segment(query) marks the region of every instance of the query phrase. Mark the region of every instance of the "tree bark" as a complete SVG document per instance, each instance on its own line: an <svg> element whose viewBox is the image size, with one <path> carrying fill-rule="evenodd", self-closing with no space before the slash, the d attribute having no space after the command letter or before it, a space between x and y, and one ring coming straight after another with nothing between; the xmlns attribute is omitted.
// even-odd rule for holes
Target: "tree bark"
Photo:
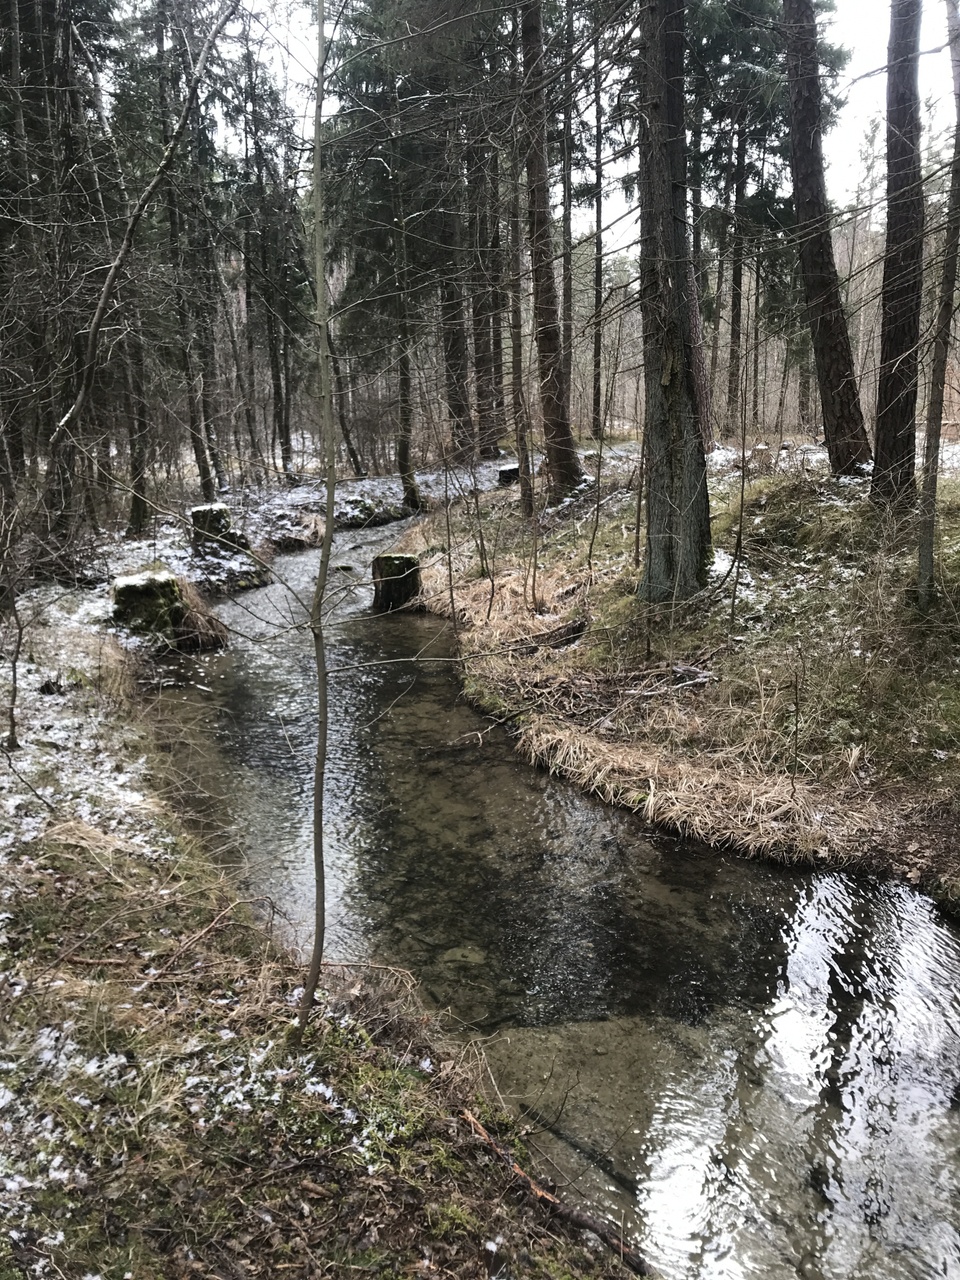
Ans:
<svg viewBox="0 0 960 1280"><path fill-rule="evenodd" d="M462 185L459 163L451 140L448 146L450 181L446 195L445 244L448 254L448 264L441 281L440 295L445 381L454 455L462 460L475 456L477 444L474 420L471 412L468 385L469 357L466 326L464 288L462 273Z"/></svg>
<svg viewBox="0 0 960 1280"><path fill-rule="evenodd" d="M934 561L938 472L944 394L960 249L960 11L957 0L946 0L956 119L937 315L934 336L930 397L927 411L924 462L920 495L918 538L918 605L926 612L934 601Z"/></svg>
<svg viewBox="0 0 960 1280"><path fill-rule="evenodd" d="M314 935L312 951L296 1025L290 1037L294 1044L300 1045L313 1006L321 972L325 945L325 878L324 789L326 773L329 718L329 694L323 612L332 548L335 516L336 462L336 432L333 408L333 379L328 334L329 320L326 275L326 228L322 184L322 112L324 99L325 35L324 0L318 0L318 45L313 157L314 244L317 348L319 393L318 418L325 465L325 519L319 569L312 600L310 618L317 682L317 710L318 732L313 781L313 854L315 889Z"/></svg>
<svg viewBox="0 0 960 1280"><path fill-rule="evenodd" d="M470 245L472 268L471 313L473 333L478 445L480 458L496 458L499 454L498 442L500 431L495 411L496 389L493 336L493 301L491 285L490 186L489 160L492 150L479 144L467 151L469 207Z"/></svg>
<svg viewBox="0 0 960 1280"><path fill-rule="evenodd" d="M921 0L892 0L887 83L887 225L881 305L881 344L874 471L870 497L882 505L908 505L914 497L916 434L915 419L918 383L924 211L920 149L920 105L918 79Z"/></svg>
<svg viewBox="0 0 960 1280"><path fill-rule="evenodd" d="M824 432L832 473L839 475L854 474L870 460L870 449L861 410L849 334L843 309L830 229L822 153L822 97L817 50L816 20L813 0L784 0L791 110L791 159L802 274L824 421Z"/></svg>
<svg viewBox="0 0 960 1280"><path fill-rule="evenodd" d="M565 398L565 415L572 423L573 345L574 320L573 313L573 128L574 94L573 90L574 0L564 0L563 89L562 124L562 205L561 236L562 242L561 265L562 299L561 324L563 355L563 391Z"/></svg>
<svg viewBox="0 0 960 1280"><path fill-rule="evenodd" d="M603 286L603 233L602 229L603 207L603 121L602 82L600 63L600 31L599 12L595 16L596 28L593 53L594 154L593 159L595 189L594 198L594 217L595 221L594 242L592 376L592 436L601 443L604 435L604 420L602 386Z"/></svg>
<svg viewBox="0 0 960 1280"><path fill-rule="evenodd" d="M711 393L713 397L717 387L717 373L719 356L720 330L731 218L731 204L733 192L733 143L732 136L728 144L726 172L721 207L720 225L717 240L717 266L714 292L711 331L711 351L709 375Z"/></svg>
<svg viewBox="0 0 960 1280"><path fill-rule="evenodd" d="M508 234L509 267L508 278L509 304L510 386L511 407L517 450L521 499L521 511L524 517L531 518L535 511L535 500L529 444L529 417L524 389L522 318L522 248L520 194L520 159L515 147L511 159ZM514 31L520 27L515 14Z"/></svg>
<svg viewBox="0 0 960 1280"><path fill-rule="evenodd" d="M180 207L175 185L167 179L166 192L168 239L174 285L174 305L177 322L179 360L188 407L188 429L204 503L213 502L215 494L214 480L202 432L197 403L194 369L191 353L191 320L183 282L183 260ZM166 33L167 15L165 2L158 6L156 18L156 56L160 121L165 153L169 152L172 140L168 111L168 72L166 48ZM184 130L188 119L186 114L181 117Z"/></svg>
<svg viewBox="0 0 960 1280"><path fill-rule="evenodd" d="M546 150L546 117L544 93L542 21L540 0L529 0L522 8L521 33L524 73L527 90L527 143L526 162L528 193L529 235L532 271L534 320L540 379L540 389L550 500L557 503L582 481L582 472L571 428L568 407L569 401L564 384L563 346L555 274L551 224L550 187Z"/></svg>
<svg viewBox="0 0 960 1280"><path fill-rule="evenodd" d="M690 300L691 264L686 228L686 186L683 99L684 5L682 0L655 0L643 11L642 28L645 44L645 85L639 114L643 147L641 163L641 299L644 339L645 429L644 437L647 496L647 547L641 594L652 603L675 602L694 595L704 583L710 536L705 460L693 365Z"/></svg>
<svg viewBox="0 0 960 1280"><path fill-rule="evenodd" d="M740 431L741 403L741 357L743 301L743 276L745 248L743 205L746 188L746 128L741 125L738 131L734 185L733 236L732 243L730 330L726 416L728 434L738 435Z"/></svg>

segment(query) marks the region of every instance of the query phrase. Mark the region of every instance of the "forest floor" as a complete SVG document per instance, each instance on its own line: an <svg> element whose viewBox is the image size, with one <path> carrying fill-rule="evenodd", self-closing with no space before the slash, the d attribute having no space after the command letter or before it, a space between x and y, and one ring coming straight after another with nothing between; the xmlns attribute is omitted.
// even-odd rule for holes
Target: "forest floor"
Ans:
<svg viewBox="0 0 960 1280"><path fill-rule="evenodd" d="M905 879L949 904L960 896L960 493L955 457L948 458L941 490L938 604L929 616L920 616L910 594L916 578L916 530L913 520L893 521L868 502L869 480L829 478L822 453L806 446L758 461L765 474L743 474L736 451L719 450L710 463L714 557L707 588L695 599L671 608L648 609L639 598L635 453L614 447L603 461L600 481L542 517L538 529L520 516L516 489L485 494L454 514L436 513L404 535L402 549L421 556L426 607L457 620L468 697L515 730L521 754L612 802L638 810L651 823L753 856L861 869Z"/></svg>
<svg viewBox="0 0 960 1280"><path fill-rule="evenodd" d="M593 1236L575 1236L532 1204L515 1174L470 1123L468 1111L522 1153L508 1123L475 1100L476 1070L444 1045L401 976L328 970L326 992L301 1049L288 1043L301 972L184 830L169 796L151 725L138 711L130 671L139 651L122 647L111 623L110 577L163 564L210 591L234 589L251 576L244 555L194 556L181 523L160 520L143 541L108 534L74 549L79 587L48 584L22 594L23 647L17 665L16 750L0 751L0 1280L23 1276L76 1278L313 1276L612 1277L626 1271ZM648 612L637 599L636 454L627 444L585 461L602 479L534 524L519 517L516 489L494 490L495 466L454 486L437 476L423 484L439 500L459 490L470 500L427 516L404 539L421 556L427 606L456 617L468 696L515 729L522 753L652 822L748 853L898 875L949 900L960 895L957 801L960 759L960 485L949 475L942 490L939 606L924 618L911 605L915 530L883 519L867 501L867 481L831 481L816 450L799 451L774 474L743 477L729 449L712 459L714 558L708 589L681 608ZM233 512L268 564L272 548L315 543L323 497L308 483ZM341 524L378 522L400 513L395 481L344 484L337 506ZM9 706L12 633L7 619L0 697Z"/></svg>
<svg viewBox="0 0 960 1280"><path fill-rule="evenodd" d="M314 1277L611 1278L627 1273L601 1241L546 1213L471 1117L526 1158L508 1121L476 1098L477 1064L445 1046L401 975L364 969L326 970L323 996L301 1047L289 1043L302 970L272 939L255 912L185 831L171 803L151 724L135 703L132 661L110 626L108 576L164 562L181 571L191 561L183 531L161 524L141 543L101 537L85 567L85 588L51 585L24 591L17 610L24 629L16 676L16 748L0 750L0 1280L29 1276L92 1280L199 1277ZM227 587L245 573L244 558L225 555L217 569L209 556L191 574ZM318 501L313 489L296 508L278 498L276 520L300 535ZM1 703L10 707L13 634L9 617L2 638Z"/></svg>

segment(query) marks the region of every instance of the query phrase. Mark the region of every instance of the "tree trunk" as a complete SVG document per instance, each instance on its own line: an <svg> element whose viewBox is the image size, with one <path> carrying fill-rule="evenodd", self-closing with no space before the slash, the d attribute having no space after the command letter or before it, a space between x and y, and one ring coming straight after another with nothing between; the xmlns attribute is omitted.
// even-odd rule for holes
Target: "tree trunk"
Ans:
<svg viewBox="0 0 960 1280"><path fill-rule="evenodd" d="M465 314L465 303L462 273L462 219L461 208L462 186L459 165L451 142L448 146L450 169L450 185L446 196L445 243L448 253L448 262L441 281L441 320L446 391L454 455L461 459L469 459L475 455L477 445L474 421L471 412L468 387L469 358Z"/></svg>
<svg viewBox="0 0 960 1280"><path fill-rule="evenodd" d="M476 145L468 153L468 192L470 204L470 247L472 266L472 283L471 312L473 334L478 446L480 458L496 458L499 454L498 442L500 431L495 412L496 385L495 380L493 338L493 302L490 277L491 239L490 234L489 161L490 149Z"/></svg>
<svg viewBox="0 0 960 1280"><path fill-rule="evenodd" d="M930 395L927 412L924 463L920 496L918 539L918 605L925 611L931 607L934 597L934 557L937 489L944 392L960 250L960 11L957 0L946 0L956 118L950 183L938 305L934 337Z"/></svg>
<svg viewBox="0 0 960 1280"><path fill-rule="evenodd" d="M505 430L505 377L503 331L507 305L505 286L505 266L501 227L501 178L498 152L496 148L490 148L489 193L489 208L490 230L488 273L490 292L492 334L493 406L494 425L499 439Z"/></svg>
<svg viewBox="0 0 960 1280"><path fill-rule="evenodd" d="M573 79L574 0L564 0L563 91L562 122L562 176L561 263L562 303L561 318L564 410L567 421L572 422L573 342L574 323L573 310L573 118L574 102Z"/></svg>
<svg viewBox="0 0 960 1280"><path fill-rule="evenodd" d="M723 296L727 263L733 187L733 143L732 135L728 145L727 160L723 194L721 202L721 216L717 244L717 267L714 293L711 332L711 352L709 376L711 395L716 393Z"/></svg>
<svg viewBox="0 0 960 1280"><path fill-rule="evenodd" d="M698 415L705 454L712 452L716 446L714 430L712 389L706 361L706 348L700 297L694 263L691 258L688 267L688 308L689 312L692 370Z"/></svg>
<svg viewBox="0 0 960 1280"><path fill-rule="evenodd" d="M754 290L751 327L752 335L751 422L754 435L758 437L761 433L760 357L761 342L760 333L761 291L762 286L760 247L757 243L754 261Z"/></svg>
<svg viewBox="0 0 960 1280"><path fill-rule="evenodd" d="M32 268L39 271L40 267L36 228L38 223L32 189L21 79L21 45L19 0L7 0L8 26L7 30L9 93L13 118L11 146L12 169L17 191L16 200L10 203L16 211L17 231L22 230ZM13 396L7 409L0 400L0 436L8 470L6 477L13 488L26 468L26 453L24 425L25 407L19 396Z"/></svg>
<svg viewBox="0 0 960 1280"><path fill-rule="evenodd" d="M892 0L887 83L887 225L881 305L881 348L877 400L875 459L871 497L882 505L908 504L913 500L916 439L915 411L917 403L924 215L920 147L920 107L918 76L921 0Z"/></svg>
<svg viewBox="0 0 960 1280"><path fill-rule="evenodd" d="M328 329L328 342L335 386L337 407L337 415L341 433L355 477L360 478L366 474L362 460L354 444L347 414L348 394L338 353L331 334Z"/></svg>
<svg viewBox="0 0 960 1280"><path fill-rule="evenodd" d="M736 435L740 433L742 315L743 311L743 275L745 248L744 239L744 212L743 207L746 185L746 130L742 125L738 131L734 185L734 201L731 282L731 307L727 399L727 434Z"/></svg>
<svg viewBox="0 0 960 1280"><path fill-rule="evenodd" d="M595 184L594 205L595 230L594 238L592 379L592 434L595 440L602 441L604 433L604 419L602 389L603 281L603 234L602 229L603 207L603 144L602 127L603 123L602 82L600 63L600 35L599 14L596 15L597 32L594 42L593 92L594 104L594 180Z"/></svg>
<svg viewBox="0 0 960 1280"><path fill-rule="evenodd" d="M641 301L644 337L645 431L644 439L647 498L647 548L641 594L652 603L674 602L692 596L704 585L710 534L705 462L694 375L690 323L691 262L686 229L686 188L683 98L684 5L681 0L656 0L641 12L646 48L646 81L639 115L643 148L641 167Z"/></svg>
<svg viewBox="0 0 960 1280"><path fill-rule="evenodd" d="M510 178L510 196L508 220L509 270L508 283L510 303L509 321L511 406L517 450L522 514L529 519L535 511L533 481L529 443L529 418L524 391L522 322L522 247L520 201L520 160L514 150Z"/></svg>
<svg viewBox="0 0 960 1280"><path fill-rule="evenodd" d="M55 176L54 227L53 232L56 305L53 319L55 328L55 369L51 383L55 421L60 419L70 402L78 370L74 318L75 228L82 224L78 198L78 165L71 101L71 81L72 77L71 0L54 0L54 44L52 74L54 106L50 138ZM48 529L59 535L66 534L72 525L78 424L74 421L66 432L55 429L50 439L48 469L43 499Z"/></svg>
<svg viewBox="0 0 960 1280"><path fill-rule="evenodd" d="M824 431L832 472L840 476L854 473L870 460L870 448L863 422L847 323L844 315L830 231L822 152L822 99L817 50L816 20L813 0L784 0L791 110L791 159L802 272L824 421Z"/></svg>
<svg viewBox="0 0 960 1280"><path fill-rule="evenodd" d="M191 321L183 283L183 260L180 210L176 185L168 180L166 186L168 237L174 286L174 307L177 320L178 354L188 407L188 429L198 473L203 500L209 503L215 499L215 487L197 405L195 379L191 349ZM162 136L165 150L169 148L171 140L168 97L168 72L165 43L167 18L165 4L158 5L156 24L156 56L158 83L158 101Z"/></svg>
<svg viewBox="0 0 960 1280"><path fill-rule="evenodd" d="M145 528L149 515L146 487L149 432L142 318L139 304L135 294L129 301L129 333L123 344L123 358L130 461L130 504L127 534L132 537L139 536ZM93 102L103 138L108 147L114 170L113 177L123 208L130 209L130 200L122 163L106 110L98 67L94 57L74 26L73 39L85 62L93 90ZM115 251L107 210L100 191L99 198L106 248L112 258Z"/></svg>
<svg viewBox="0 0 960 1280"><path fill-rule="evenodd" d="M524 72L528 87L527 138L526 164L528 193L529 234L532 270L534 322L539 367L541 399L550 500L557 503L581 482L582 474L569 419L568 398L564 384L563 347L555 276L551 226L550 185L546 151L546 117L543 78L543 50L540 0L529 0L522 8L521 34Z"/></svg>
<svg viewBox="0 0 960 1280"><path fill-rule="evenodd" d="M325 869L324 802L329 719L329 693L323 613L332 547L335 516L336 460L336 435L333 411L333 379L327 330L329 326L326 272L325 214L323 198L321 153L325 55L325 17L323 0L318 3L318 46L313 158L314 180L313 186L316 329L319 393L318 420L325 464L325 520L319 570L311 605L310 624L313 640L318 695L317 712L318 732L313 781L313 857L315 888L314 936L311 957L296 1025L291 1037L294 1044L300 1045L313 1006L321 972L325 945Z"/></svg>

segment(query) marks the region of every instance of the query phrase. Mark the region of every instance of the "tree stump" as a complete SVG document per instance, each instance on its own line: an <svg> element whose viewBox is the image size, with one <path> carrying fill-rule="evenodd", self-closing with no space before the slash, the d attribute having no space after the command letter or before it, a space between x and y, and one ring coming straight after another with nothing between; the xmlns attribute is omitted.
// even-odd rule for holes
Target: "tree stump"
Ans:
<svg viewBox="0 0 960 1280"><path fill-rule="evenodd" d="M498 471L498 483L499 487L507 487L519 483L520 473L520 469L518 464L501 467Z"/></svg>
<svg viewBox="0 0 960 1280"><path fill-rule="evenodd" d="M180 585L176 577L167 570L156 570L117 578L113 584L114 616L117 621L135 631L157 634L172 641L175 628L182 618L184 607Z"/></svg>
<svg viewBox="0 0 960 1280"><path fill-rule="evenodd" d="M116 621L133 631L153 636L167 646L186 652L207 651L223 648L227 640L227 631L190 584L178 578L168 570L155 570L118 578L113 583L114 616Z"/></svg>
<svg viewBox="0 0 960 1280"><path fill-rule="evenodd" d="M225 503L212 503L192 508L190 512L192 528L192 545L195 553L204 554L210 549L219 550L249 550L250 546L249 541L243 534L233 531L230 511Z"/></svg>
<svg viewBox="0 0 960 1280"><path fill-rule="evenodd" d="M379 612L390 611L408 606L420 592L421 586L419 560L414 555L386 554L375 557L373 561L374 607Z"/></svg>

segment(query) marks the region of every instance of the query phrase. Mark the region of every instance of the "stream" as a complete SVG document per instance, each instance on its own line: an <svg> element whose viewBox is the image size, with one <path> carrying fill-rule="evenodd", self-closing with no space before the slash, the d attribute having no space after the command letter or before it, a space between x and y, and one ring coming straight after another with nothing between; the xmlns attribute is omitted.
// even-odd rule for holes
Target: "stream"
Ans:
<svg viewBox="0 0 960 1280"><path fill-rule="evenodd" d="M326 791L328 957L377 960L411 969L427 1000L479 1034L504 1099L527 1108L532 1137L568 1200L587 1202L625 1227L666 1280L922 1280L960 1275L960 935L928 899L902 885L750 862L650 834L634 816L602 805L517 759L505 734L462 704L444 624L419 615L372 615L367 580L372 556L396 539L397 527L336 535L331 588L335 604L328 637L332 718ZM176 660L161 697L183 730L181 768L190 775L224 844L245 851L238 874L251 893L271 897L291 937L306 941L313 912L311 798L316 713L312 647L301 626L316 570L316 553L278 557L277 584L228 601L217 611L234 633L229 651Z"/></svg>

